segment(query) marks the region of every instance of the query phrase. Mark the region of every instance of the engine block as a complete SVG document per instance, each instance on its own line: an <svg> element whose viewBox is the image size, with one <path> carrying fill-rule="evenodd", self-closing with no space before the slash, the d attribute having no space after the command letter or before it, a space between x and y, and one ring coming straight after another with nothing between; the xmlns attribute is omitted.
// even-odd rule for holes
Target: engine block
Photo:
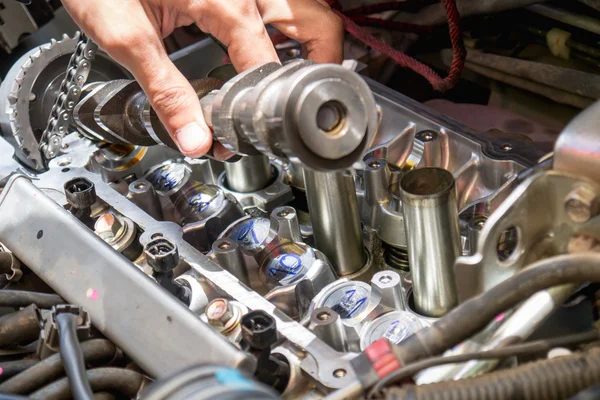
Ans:
<svg viewBox="0 0 600 400"><path fill-rule="evenodd" d="M22 281L34 274L68 303L84 308L93 326L152 378L161 379L202 363L240 369L250 374L267 369L257 352L271 349L267 358L278 365L274 386L285 397L324 396L336 390L355 386L359 377L351 361L382 337L395 344L430 326L460 304L512 276L529 263L552 255L568 253L575 235L595 236L596 202L600 188L581 168L578 173L557 171L532 144L505 135L477 132L369 79L365 80L379 109L378 129L362 158L343 170L316 170L301 163L292 146L277 154L254 152L224 163L210 158L188 159L167 146L142 146L97 140L78 122L64 138L60 155L47 161L47 169L35 171L22 161L27 148L18 144L14 115L4 115L0 140L0 243L24 265ZM527 306L532 313L561 303L576 289L571 285L558 293ZM419 378L430 383L441 379L434 370ZM509 325L516 312L496 321L495 332L502 323ZM526 331L538 325L522 320L516 325ZM96 94L100 85L89 89Z"/></svg>

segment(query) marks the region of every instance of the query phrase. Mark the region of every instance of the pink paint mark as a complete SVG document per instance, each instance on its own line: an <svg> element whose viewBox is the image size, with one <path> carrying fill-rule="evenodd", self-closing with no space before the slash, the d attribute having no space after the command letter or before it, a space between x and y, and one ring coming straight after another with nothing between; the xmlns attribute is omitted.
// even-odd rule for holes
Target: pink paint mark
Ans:
<svg viewBox="0 0 600 400"><path fill-rule="evenodd" d="M504 313L500 313L502 314L497 315L495 319L495 322L500 322L504 319L505 315Z"/></svg>
<svg viewBox="0 0 600 400"><path fill-rule="evenodd" d="M89 288L86 293L86 296L92 300L96 300L97 299L99 294L97 290L90 288Z"/></svg>
<svg viewBox="0 0 600 400"><path fill-rule="evenodd" d="M0 366L0 375L4 374L3 373L3 370Z"/></svg>

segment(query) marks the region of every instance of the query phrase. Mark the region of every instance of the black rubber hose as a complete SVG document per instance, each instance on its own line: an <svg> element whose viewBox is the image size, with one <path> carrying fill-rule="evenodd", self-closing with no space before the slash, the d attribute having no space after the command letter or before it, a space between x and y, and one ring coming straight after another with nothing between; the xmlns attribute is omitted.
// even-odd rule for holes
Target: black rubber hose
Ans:
<svg viewBox="0 0 600 400"><path fill-rule="evenodd" d="M0 382L3 382L16 375L32 367L41 361L36 358L31 359L26 359L4 362L0 362L0 367L2 370L0 377Z"/></svg>
<svg viewBox="0 0 600 400"><path fill-rule="evenodd" d="M422 358L439 354L468 338L480 330L498 314L514 306L523 300L544 289L568 283L600 282L600 253L580 253L569 255L562 255L542 260L497 285L478 296L468 300L438 320L431 326L415 333L399 344L393 347L393 351L396 357L405 365Z"/></svg>
<svg viewBox="0 0 600 400"><path fill-rule="evenodd" d="M93 393L87 378L86 368L82 350L77 335L77 316L70 313L61 313L56 316L56 322L58 326L59 336L59 350L64 366L75 400L94 400Z"/></svg>
<svg viewBox="0 0 600 400"><path fill-rule="evenodd" d="M94 400L115 400L115 396L113 394L106 392L97 392L99 393L94 393Z"/></svg>
<svg viewBox="0 0 600 400"><path fill-rule="evenodd" d="M39 310L35 304L31 304L25 308L4 316L0 320L0 347L4 346L30 343L38 339L40 332L40 325L39 321L40 317Z"/></svg>
<svg viewBox="0 0 600 400"><path fill-rule="evenodd" d="M60 354L54 354L19 374L0 384L0 393L28 394L51 382L64 376L64 368L62 363ZM88 364L102 364L107 363L113 360L117 354L117 349L110 341L103 339L94 339L82 343L81 347L84 358Z"/></svg>
<svg viewBox="0 0 600 400"><path fill-rule="evenodd" d="M0 290L0 307L13 307L15 308L26 307L34 303L39 309L49 309L56 305L65 304L65 302L59 295L34 292L14 290Z"/></svg>
<svg viewBox="0 0 600 400"><path fill-rule="evenodd" d="M477 400L481 399L492 400L515 400L524 399L531 400L566 399L585 388L600 382L600 349L593 349L585 353L579 353L531 363L505 370L494 372L471 378L425 385L407 385L400 387L392 387L385 392L387 399L396 400L406 399L415 400Z"/></svg>
<svg viewBox="0 0 600 400"><path fill-rule="evenodd" d="M138 392L144 383L145 377L137 372L131 370L116 368L100 368L87 371L86 377L93 391L117 393L128 398L135 398ZM68 378L64 378L49 385L48 385L32 394L30 398L49 400L58 400L76 398L72 393Z"/></svg>
<svg viewBox="0 0 600 400"><path fill-rule="evenodd" d="M168 378L154 382L139 396L145 400L167 400L177 398L188 398L196 400L211 400L217 398L221 400L234 400L238 399L253 400L259 400L278 399L279 397L273 389L255 380L245 377L236 370L232 370L228 368L210 365L200 365L179 372Z"/></svg>

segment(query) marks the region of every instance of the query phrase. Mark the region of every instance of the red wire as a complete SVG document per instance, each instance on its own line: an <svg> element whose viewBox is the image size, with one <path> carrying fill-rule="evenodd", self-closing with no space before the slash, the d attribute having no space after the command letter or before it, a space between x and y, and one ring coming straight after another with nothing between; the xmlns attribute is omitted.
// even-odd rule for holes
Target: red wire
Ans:
<svg viewBox="0 0 600 400"><path fill-rule="evenodd" d="M336 14L344 21L346 30L358 40L378 51L390 58L399 65L412 70L427 79L436 91L444 92L454 87L459 80L465 63L466 53L460 28L460 17L455 0L442 0L447 13L450 36L453 52L453 58L449 73L446 78L442 78L432 69L428 66L405 54L394 49L378 39L363 29L350 18L345 15L341 12L341 6L338 0L326 0Z"/></svg>
<svg viewBox="0 0 600 400"><path fill-rule="evenodd" d="M419 25L414 24L382 19L378 18L374 18L363 16L350 17L355 23L361 26L367 26L396 31L404 32L425 33L429 33L435 31L434 27L429 26Z"/></svg>
<svg viewBox="0 0 600 400"><path fill-rule="evenodd" d="M353 8L354 9L344 10L344 14L349 17L368 15L389 11L401 11L414 9L418 7L432 4L437 2L440 0L407 0L403 1L393 1L385 2Z"/></svg>

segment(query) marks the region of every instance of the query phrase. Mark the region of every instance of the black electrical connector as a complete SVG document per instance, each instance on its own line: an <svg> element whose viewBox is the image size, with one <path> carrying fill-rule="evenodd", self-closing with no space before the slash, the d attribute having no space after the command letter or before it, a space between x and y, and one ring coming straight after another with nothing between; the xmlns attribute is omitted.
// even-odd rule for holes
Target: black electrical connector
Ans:
<svg viewBox="0 0 600 400"><path fill-rule="evenodd" d="M189 289L175 281L173 270L179 265L180 259L177 246L165 237L159 237L147 243L144 248L144 253L147 263L154 270L152 275L161 286L185 304L189 306L191 299L191 293Z"/></svg>
<svg viewBox="0 0 600 400"><path fill-rule="evenodd" d="M93 229L94 221L91 217L91 206L98 200L94 183L83 177L78 177L67 181L64 185L64 190L67 201L70 207L70 211L74 216L91 229Z"/></svg>
<svg viewBox="0 0 600 400"><path fill-rule="evenodd" d="M78 341L84 341L88 339L91 331L91 322L87 313L80 307L72 305L63 305L52 306L51 312L47 314L43 322L37 350L40 359L44 359L58 352L60 347L60 331L57 318L60 314L68 314L76 317L76 333Z"/></svg>
<svg viewBox="0 0 600 400"><path fill-rule="evenodd" d="M38 351L41 360L51 355L58 350L68 378L74 398L80 400L90 400L94 398L87 376L83 354L80 344L80 340L86 340L89 336L91 328L91 323L86 312L80 307L72 305L59 305L53 307L49 315L45 320L38 346Z"/></svg>
<svg viewBox="0 0 600 400"><path fill-rule="evenodd" d="M256 350L260 350L271 349L269 348L278 341L278 334L275 321L272 316L262 310L256 310L250 312L243 316L241 320L242 338L249 348Z"/></svg>
<svg viewBox="0 0 600 400"><path fill-rule="evenodd" d="M257 366L255 377L260 381L272 387L279 392L282 393L289 383L290 367L285 359L271 353L271 347L277 343L279 338L276 323L272 316L262 310L254 310L243 316L241 322L243 345L253 352L257 357Z"/></svg>

